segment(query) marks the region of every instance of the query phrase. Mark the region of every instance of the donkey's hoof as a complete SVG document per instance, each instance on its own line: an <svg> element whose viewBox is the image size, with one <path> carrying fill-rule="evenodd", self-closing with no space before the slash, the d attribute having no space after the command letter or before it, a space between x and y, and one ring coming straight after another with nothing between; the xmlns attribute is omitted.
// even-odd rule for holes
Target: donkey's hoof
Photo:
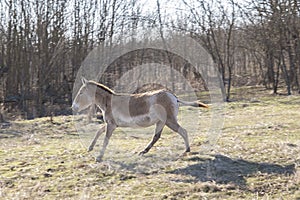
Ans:
<svg viewBox="0 0 300 200"><path fill-rule="evenodd" d="M142 156L148 152L144 150L138 153L140 154L137 155Z"/></svg>
<svg viewBox="0 0 300 200"><path fill-rule="evenodd" d="M98 157L100 156L96 157L96 162L100 162L98 163L102 162L102 157Z"/></svg>
<svg viewBox="0 0 300 200"><path fill-rule="evenodd" d="M93 147L91 146L89 146L87 150L89 152L93 150Z"/></svg>
<svg viewBox="0 0 300 200"><path fill-rule="evenodd" d="M190 152L190 150L191 152L190 147L188 147L185 152Z"/></svg>

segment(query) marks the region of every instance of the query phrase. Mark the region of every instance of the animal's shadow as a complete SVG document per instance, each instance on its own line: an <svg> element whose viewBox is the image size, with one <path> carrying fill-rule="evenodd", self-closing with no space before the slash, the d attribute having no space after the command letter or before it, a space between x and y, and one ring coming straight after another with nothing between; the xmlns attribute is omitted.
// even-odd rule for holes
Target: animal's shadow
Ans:
<svg viewBox="0 0 300 200"><path fill-rule="evenodd" d="M276 164L268 163L253 162L241 159L233 159L223 155L203 155L196 154L183 158L179 158L192 163L194 163L182 168L178 168L174 170L168 170L164 172L168 174L187 175L185 176L179 176L171 180L173 181L180 182L205 182L212 181L221 184L233 184L242 188L247 188L247 177L253 176L258 173L283 175L288 176L293 174L296 172L296 168L295 164L288 165L284 166ZM137 173L146 175L156 173L161 173L161 170L166 170L165 165L155 166L156 161L160 158L148 156L128 163L117 161L110 161L110 164L122 170L133 173ZM172 162L177 162L173 159L167 158L160 161L165 161L170 166Z"/></svg>
<svg viewBox="0 0 300 200"><path fill-rule="evenodd" d="M190 165L184 168L180 168L167 173L186 175L192 176L193 180L188 181L202 182L211 181L224 184L231 183L241 186L246 186L246 178L257 173L277 174L288 175L294 174L296 170L294 164L285 166L275 164L267 163L261 163L248 161L241 159L232 159L228 157L221 155L216 155L211 159L205 159L198 157L190 158L199 161L197 164ZM179 181L184 181L182 180L176 180Z"/></svg>

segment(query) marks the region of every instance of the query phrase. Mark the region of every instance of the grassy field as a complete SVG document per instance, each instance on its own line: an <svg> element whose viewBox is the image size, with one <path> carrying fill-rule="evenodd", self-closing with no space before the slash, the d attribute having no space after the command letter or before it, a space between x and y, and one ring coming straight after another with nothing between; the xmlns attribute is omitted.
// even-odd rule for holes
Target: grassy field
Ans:
<svg viewBox="0 0 300 200"><path fill-rule="evenodd" d="M213 145L211 151L203 153L202 148L206 142L212 119L212 110L200 110L200 115L198 109L185 107L181 109L179 118L181 123L189 132L192 152L186 155L182 155L184 148L183 140L175 133L165 128L162 137L146 156L137 155L151 139L155 127L144 129L118 129L114 134L108 147L102 163L95 163L95 156L99 150L103 137L99 141L94 151L87 153L86 147L96 129L101 125L96 121L88 125L82 124L71 116L65 116L55 117L52 122L49 118L43 118L27 121L15 121L8 125L2 125L0 132L0 199L296 199L300 200L300 96L275 96L270 94L262 88L243 88L234 90L233 97L234 101L225 105L224 114L224 125L217 144Z"/></svg>

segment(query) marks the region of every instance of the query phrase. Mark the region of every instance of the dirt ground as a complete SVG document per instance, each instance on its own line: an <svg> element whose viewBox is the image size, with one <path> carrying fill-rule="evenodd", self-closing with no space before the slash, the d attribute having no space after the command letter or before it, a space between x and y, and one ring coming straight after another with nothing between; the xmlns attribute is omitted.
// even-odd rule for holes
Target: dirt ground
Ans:
<svg viewBox="0 0 300 200"><path fill-rule="evenodd" d="M264 88L250 88L234 89L232 102L224 104L225 108L218 115L221 119L221 132L213 137L212 125L215 120L213 107L208 110L184 107L180 110L179 121L189 132L192 152L182 156L184 144L179 135L166 128L163 132L162 137L149 153L143 156L137 155L151 139L155 127L144 129L118 129L112 137L102 163L95 163L95 157L100 149L103 138L100 138L94 151L87 152L87 146L94 133L101 125L101 121L95 119L89 124L82 124L77 117L65 116L54 117L52 121L48 117L31 120L18 120L1 124L0 131L0 199L296 199L300 200L300 96L271 95ZM203 151L203 147L211 141L210 150Z"/></svg>

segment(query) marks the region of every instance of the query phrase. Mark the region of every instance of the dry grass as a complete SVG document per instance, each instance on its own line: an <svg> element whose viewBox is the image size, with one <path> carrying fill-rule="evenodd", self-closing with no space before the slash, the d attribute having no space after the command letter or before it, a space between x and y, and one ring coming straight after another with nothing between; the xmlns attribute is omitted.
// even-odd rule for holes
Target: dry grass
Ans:
<svg viewBox="0 0 300 200"><path fill-rule="evenodd" d="M243 88L242 90L236 89L233 97L236 101L226 104L225 112L225 121L221 136L211 152L204 154L200 153L201 145L205 142L208 129L207 125L211 120L211 111L203 111L198 119L198 110L191 108L183 108L180 113L180 121L189 132L192 143L192 152L185 156L181 156L184 146L182 139L168 129L164 130L162 137L149 153L142 157L137 154L149 141L152 136L153 128L137 130L127 129L118 130L113 136L102 163L95 163L94 157L99 149L100 145L91 153L86 152L86 147L94 132L99 125L95 123L89 125L85 135L75 129L76 121L70 116L56 117L53 124L48 118L44 118L27 121L18 121L12 122L11 126L3 126L0 130L0 199L7 199L300 199L300 100L299 96L284 96L262 95L267 92L260 88Z"/></svg>

